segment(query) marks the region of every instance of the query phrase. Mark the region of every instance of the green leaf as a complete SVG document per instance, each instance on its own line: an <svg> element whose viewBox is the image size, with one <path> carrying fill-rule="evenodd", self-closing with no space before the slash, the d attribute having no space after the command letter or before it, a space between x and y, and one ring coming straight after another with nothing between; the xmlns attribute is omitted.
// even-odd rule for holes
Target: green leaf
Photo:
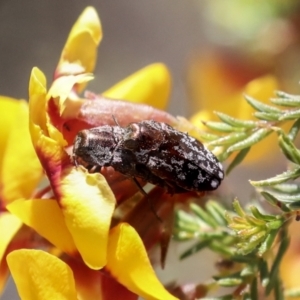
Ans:
<svg viewBox="0 0 300 300"><path fill-rule="evenodd" d="M243 161L246 156L251 148L252 147L247 147L249 148L245 148L238 152L238 153L233 160L229 165L226 170L226 175L229 175L230 172Z"/></svg>
<svg viewBox="0 0 300 300"><path fill-rule="evenodd" d="M274 300L285 300L283 292L283 286L281 281L279 277L277 277L276 280L274 287Z"/></svg>
<svg viewBox="0 0 300 300"><path fill-rule="evenodd" d="M194 231L198 229L199 227L199 226L195 221L195 217L190 214L186 212L181 210L177 210L176 213L176 220L178 224L180 224L181 227L187 227L188 230Z"/></svg>
<svg viewBox="0 0 300 300"><path fill-rule="evenodd" d="M274 241L277 235L278 231L276 230L277 231L273 230L275 231L271 231L267 236L260 246L258 252L259 255L261 256L272 247Z"/></svg>
<svg viewBox="0 0 300 300"><path fill-rule="evenodd" d="M295 95L289 94L285 92L281 91L276 91L276 95L281 98L286 99L298 100L300 101L300 97L299 95Z"/></svg>
<svg viewBox="0 0 300 300"><path fill-rule="evenodd" d="M227 222L225 216L225 208L221 205L215 201L209 200L206 205L206 208L209 213L213 216L219 225L223 226L227 226Z"/></svg>
<svg viewBox="0 0 300 300"><path fill-rule="evenodd" d="M290 209L284 204L279 202L274 196L267 192L263 191L262 190L261 194L270 204L276 207L281 209L282 211L286 212L290 212Z"/></svg>
<svg viewBox="0 0 300 300"><path fill-rule="evenodd" d="M300 129L300 119L299 119L295 121L290 130L288 135L291 140L293 141L295 140L298 133Z"/></svg>
<svg viewBox="0 0 300 300"><path fill-rule="evenodd" d="M229 152L231 152L247 148L257 143L263 139L273 131L269 128L260 128L248 137L242 141L237 143L233 145L226 150Z"/></svg>
<svg viewBox="0 0 300 300"><path fill-rule="evenodd" d="M269 275L268 267L268 263L264 259L260 259L258 266L259 267L260 277L261 283L263 287L266 287L268 285L269 281L270 273Z"/></svg>
<svg viewBox="0 0 300 300"><path fill-rule="evenodd" d="M241 218L245 218L246 216L246 215L239 202L236 198L233 201L232 205L234 210Z"/></svg>
<svg viewBox="0 0 300 300"><path fill-rule="evenodd" d="M286 233L287 232L284 232L281 234L282 238L277 254L273 262L270 273L270 280L267 286L266 287L266 295L269 295L273 288L276 283L278 276L280 263L288 247L290 241Z"/></svg>
<svg viewBox="0 0 300 300"><path fill-rule="evenodd" d="M276 231L284 224L285 220L284 218L280 218L280 216L278 216L278 219L267 223L266 225L267 229L271 230L275 230Z"/></svg>
<svg viewBox="0 0 300 300"><path fill-rule="evenodd" d="M290 208L292 210L299 210L300 208L300 201L294 201L296 202L292 202L287 205L289 209Z"/></svg>
<svg viewBox="0 0 300 300"><path fill-rule="evenodd" d="M283 121L281 120L291 120L298 119L300 116L300 109L296 109L298 110L291 110L284 112L285 113L281 115L279 119L279 120Z"/></svg>
<svg viewBox="0 0 300 300"><path fill-rule="evenodd" d="M252 264L257 258L257 257L254 253L254 255L241 256L235 255L231 257L231 260L235 262L247 264Z"/></svg>
<svg viewBox="0 0 300 300"><path fill-rule="evenodd" d="M300 105L300 98L299 96L296 98L271 98L270 101L274 104L287 107L299 107Z"/></svg>
<svg viewBox="0 0 300 300"><path fill-rule="evenodd" d="M272 186L273 185L282 183L299 177L300 175L300 168L297 168L293 170L289 170L281 174L277 175L276 176L265 180L257 181L250 181L251 184L256 187Z"/></svg>
<svg viewBox="0 0 300 300"><path fill-rule="evenodd" d="M224 242L221 243L216 241L217 240L212 240L209 246L209 250L210 249L214 252L219 254L223 256L232 256L235 251L232 247L227 247L229 246L224 245Z"/></svg>
<svg viewBox="0 0 300 300"><path fill-rule="evenodd" d="M279 137L278 139L280 148L281 148L284 154L287 158L288 159L296 164L300 164L300 152L295 146L288 136L282 131L279 132Z"/></svg>
<svg viewBox="0 0 300 300"><path fill-rule="evenodd" d="M252 216L248 215L247 215L245 219L248 221L246 222L252 226L256 226L260 227L265 225L265 221L260 219L258 219Z"/></svg>
<svg viewBox="0 0 300 300"><path fill-rule="evenodd" d="M243 296L242 300L252 300L252 299L251 295L247 292L243 294Z"/></svg>
<svg viewBox="0 0 300 300"><path fill-rule="evenodd" d="M214 146L222 146L231 145L239 141L243 140L249 136L249 134L245 132L235 132L230 134L215 140L208 143L207 147Z"/></svg>
<svg viewBox="0 0 300 300"><path fill-rule="evenodd" d="M221 138L219 137L221 136L213 134L203 131L199 132L198 133L199 137L201 141L208 142Z"/></svg>
<svg viewBox="0 0 300 300"><path fill-rule="evenodd" d="M215 112L216 115L225 123L234 127L238 127L250 129L255 128L257 125L255 121L241 120L234 118L228 115L221 112Z"/></svg>
<svg viewBox="0 0 300 300"><path fill-rule="evenodd" d="M276 191L288 194L293 194L300 193L300 185L296 183L284 183L280 184L272 186L272 189Z"/></svg>
<svg viewBox="0 0 300 300"><path fill-rule="evenodd" d="M191 203L190 206L190 208L193 212L201 221L205 223L211 227L216 228L218 227L218 223L205 211L198 205L197 204Z"/></svg>
<svg viewBox="0 0 300 300"><path fill-rule="evenodd" d="M193 255L198 252L207 247L208 247L211 242L211 240L204 240L199 242L180 255L180 260L182 260L192 255Z"/></svg>
<svg viewBox="0 0 300 300"><path fill-rule="evenodd" d="M221 153L217 155L218 160L221 162L223 162L227 160L232 154L232 152L227 152L227 151L225 148L222 153L221 151Z"/></svg>
<svg viewBox="0 0 300 300"><path fill-rule="evenodd" d="M254 277L251 283L250 290L251 300L257 300L259 299L258 292L257 281L256 277Z"/></svg>
<svg viewBox="0 0 300 300"><path fill-rule="evenodd" d="M290 203L298 201L300 201L300 194L291 194L291 195L283 193L279 193L274 191L263 191L266 193L273 196L274 197L279 201L285 203Z"/></svg>
<svg viewBox="0 0 300 300"><path fill-rule="evenodd" d="M251 265L247 265L241 272L240 274L242 278L243 277L255 276L256 272L255 268Z"/></svg>
<svg viewBox="0 0 300 300"><path fill-rule="evenodd" d="M272 113L281 113L281 110L279 108L262 103L263 102L258 101L251 97L247 95L244 95L244 96L246 100L255 110L263 112Z"/></svg>
<svg viewBox="0 0 300 300"><path fill-rule="evenodd" d="M252 204L249 208L254 217L257 217L255 218L263 220L267 222L276 220L277 219L276 216L272 215L263 214L259 211L257 207L253 205Z"/></svg>
<svg viewBox="0 0 300 300"><path fill-rule="evenodd" d="M239 131L243 131L242 129L231 126L225 123L219 122L207 121L202 123L207 127L212 130L223 132L230 132Z"/></svg>
<svg viewBox="0 0 300 300"><path fill-rule="evenodd" d="M217 281L219 285L225 287L232 287L237 286L241 284L243 282L241 278L223 278Z"/></svg>
<svg viewBox="0 0 300 300"><path fill-rule="evenodd" d="M273 113L263 112L255 112L254 115L257 119L265 121L276 121L274 122L278 121L281 115L282 114L271 112Z"/></svg>

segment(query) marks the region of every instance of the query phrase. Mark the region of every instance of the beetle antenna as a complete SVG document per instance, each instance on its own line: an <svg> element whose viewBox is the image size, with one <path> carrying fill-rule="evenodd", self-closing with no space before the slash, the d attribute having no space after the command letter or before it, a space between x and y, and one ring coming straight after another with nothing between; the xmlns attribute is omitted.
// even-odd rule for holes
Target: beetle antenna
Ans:
<svg viewBox="0 0 300 300"><path fill-rule="evenodd" d="M114 121L117 126L121 127L116 118L113 114L112 117Z"/></svg>
<svg viewBox="0 0 300 300"><path fill-rule="evenodd" d="M160 218L155 210L155 209L152 202L150 200L147 193L145 191L138 181L134 176L132 179L135 183L139 189L142 194L144 195L147 200L152 211L158 220L159 221L162 223L163 222L161 218Z"/></svg>

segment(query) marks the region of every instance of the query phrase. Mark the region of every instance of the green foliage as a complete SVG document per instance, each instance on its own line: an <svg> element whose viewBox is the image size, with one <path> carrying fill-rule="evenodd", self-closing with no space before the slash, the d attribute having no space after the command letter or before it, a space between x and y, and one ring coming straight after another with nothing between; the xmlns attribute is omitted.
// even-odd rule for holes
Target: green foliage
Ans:
<svg viewBox="0 0 300 300"><path fill-rule="evenodd" d="M243 208L237 199L232 200L232 208L226 208L221 203L223 197L209 199L203 207L192 203L189 211L178 210L176 214L175 237L178 241L196 240L195 244L184 252L180 258L184 259L205 248L209 249L219 255L221 260L217 268L219 272L214 278L213 285L210 281L205 287L207 292L218 287L230 287L235 289L230 294L216 298L200 298L204 299L261 299L261 295L270 296L276 300L300 296L300 284L299 289L287 290L283 287L280 276L279 269L282 258L288 247L290 241L286 231L291 221L300 219L300 184L297 180L300 176L300 151L294 143L300 128L300 96L277 91L276 98L270 100L273 105L268 105L245 95L246 102L255 109L254 115L258 120L240 120L220 112L216 112L221 122L205 122L206 126L218 134L205 133L203 137L211 149L218 149L220 161L224 161L235 153L235 156L228 165L226 171L227 175L243 161L253 146L271 134L277 135L279 148L287 160L288 169L273 177L263 180L249 182L256 188L257 196L253 204ZM258 202L264 198L270 205L270 213L260 207ZM291 124L288 132L283 131L282 127L288 120ZM276 214L271 206L275 207Z"/></svg>

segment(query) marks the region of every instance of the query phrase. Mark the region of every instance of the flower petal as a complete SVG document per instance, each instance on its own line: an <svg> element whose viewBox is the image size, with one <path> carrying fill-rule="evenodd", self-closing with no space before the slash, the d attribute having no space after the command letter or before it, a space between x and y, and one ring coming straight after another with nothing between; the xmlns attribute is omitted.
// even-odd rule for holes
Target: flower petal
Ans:
<svg viewBox="0 0 300 300"><path fill-rule="evenodd" d="M19 102L18 100L12 98L1 96L0 97L0 129L1 127L0 136L0 170L2 170L2 162L4 157L4 153L6 148L7 141L10 133L11 127L15 124L16 120L16 116L18 112L20 107Z"/></svg>
<svg viewBox="0 0 300 300"><path fill-rule="evenodd" d="M31 200L17 200L7 206L7 208L11 213L19 218L28 226L32 228L58 248L63 251L71 255L78 252L72 238L65 224L63 215L60 208L55 200L37 199L33 199Z"/></svg>
<svg viewBox="0 0 300 300"><path fill-rule="evenodd" d="M23 249L14 251L7 255L7 262L13 278L16 284L21 299L48 300L58 299L77 300L75 285L75 283L71 269L63 262L59 259L41 250L28 250Z"/></svg>
<svg viewBox="0 0 300 300"><path fill-rule="evenodd" d="M96 11L93 7L87 7L83 12L74 25L70 33L67 41L62 52L60 60L56 71L55 78L63 75L83 73L88 73L93 72L95 66L97 55L97 48L102 38L102 30L99 18ZM80 91L84 88L85 84L78 85L78 91Z"/></svg>
<svg viewBox="0 0 300 300"><path fill-rule="evenodd" d="M53 98L54 102L59 114L58 117L62 117L67 118L72 115L72 106L75 106L75 108L83 102L78 99L72 99L73 97L71 93L74 86L78 84L85 83L93 79L93 75L88 73L89 74L85 74L62 76L55 80L49 90L47 95L47 99ZM67 106L68 108L67 113L64 112ZM55 121L57 120L52 120L52 122L55 126Z"/></svg>
<svg viewBox="0 0 300 300"><path fill-rule="evenodd" d="M107 276L106 277L105 274L102 277L102 282L101 280L102 288L102 300L112 300L110 299L119 300L136 300L140 299L138 295L130 291L124 286L117 282L114 278Z"/></svg>
<svg viewBox="0 0 300 300"><path fill-rule="evenodd" d="M103 93L104 96L116 99L125 99L137 103L141 103L150 105L160 109L165 109L170 95L171 84L171 80L169 71L165 65L160 63L156 63L148 66L140 70L121 81Z"/></svg>
<svg viewBox="0 0 300 300"><path fill-rule="evenodd" d="M62 168L71 165L69 157L63 148L66 144L66 143L62 135L49 121L49 116L45 114L47 110L46 107L46 81L43 73L38 68L34 68L31 74L29 90L29 94L30 130L32 141L38 157L50 181L52 186L58 185L59 184ZM49 137L49 130L52 136L56 138L55 140Z"/></svg>
<svg viewBox="0 0 300 300"><path fill-rule="evenodd" d="M88 266L93 269L101 269L106 263L108 236L112 216L115 206L115 198L104 177L100 174L89 174L82 168L72 168L70 171L62 176L60 190L61 194L60 203L65 219L66 224L83 259Z"/></svg>
<svg viewBox="0 0 300 300"><path fill-rule="evenodd" d="M47 133L46 120L46 97L47 91L46 86L47 84L45 76L38 68L33 68L31 73L29 85L29 108L30 126L30 130L33 143L34 145L36 141L36 133L39 137L40 130L35 131L35 126L38 125L45 134Z"/></svg>
<svg viewBox="0 0 300 300"><path fill-rule="evenodd" d="M1 233L0 246L0 260L2 260L8 245L11 241L20 228L21 228L22 224L21 220L15 216L7 212L2 212L0 215L0 229Z"/></svg>
<svg viewBox="0 0 300 300"><path fill-rule="evenodd" d="M76 170L71 163L69 155L65 151L63 147L65 142L61 134L51 123L47 114L46 124L48 129L43 131L43 124L31 124L33 139L36 151L50 181L53 191L58 202L62 209L66 224L72 236L78 250L86 264L95 269L99 269L105 266L108 235L112 215L115 205L115 199L113 194L103 176L99 174L94 175L88 174L81 170ZM42 86L35 76L32 76L31 85ZM30 101L33 100L30 107L35 111L35 95L31 94ZM44 98L40 97L40 100L46 102L43 89L41 94ZM56 89L53 89L50 93L57 93ZM52 138L45 135L45 132L47 132ZM43 120L36 119L38 122ZM37 89L37 93L41 92Z"/></svg>
<svg viewBox="0 0 300 300"><path fill-rule="evenodd" d="M6 262L4 257L9 245L12 241L13 238L20 229L22 226L22 222L15 216L7 212L2 212L0 215L0 230L1 234L0 245L0 296L2 292L6 282L8 275L8 270Z"/></svg>
<svg viewBox="0 0 300 300"><path fill-rule="evenodd" d="M131 291L147 299L166 300L171 299L173 300L177 298L168 293L158 279L151 265L142 241L136 231L129 225L125 223L121 223L121 224L113 228L110 233L108 249L108 258L106 267L115 278L119 282L129 289Z"/></svg>
<svg viewBox="0 0 300 300"><path fill-rule="evenodd" d="M18 112L16 115L15 122L11 128L11 132L8 138L4 162L3 160L2 177L2 184L3 188L2 192L3 196L3 200L7 203L19 198L29 198L32 194L43 174L43 170L33 147L28 126L29 126L29 117L28 106L25 101L19 101L19 107Z"/></svg>
<svg viewBox="0 0 300 300"><path fill-rule="evenodd" d="M75 259L68 257L64 257L64 260L72 270L73 274L76 284L76 289L79 299L99 299L103 300L103 288L101 280L105 275L101 272L88 268L81 260ZM114 299L113 297L109 299Z"/></svg>

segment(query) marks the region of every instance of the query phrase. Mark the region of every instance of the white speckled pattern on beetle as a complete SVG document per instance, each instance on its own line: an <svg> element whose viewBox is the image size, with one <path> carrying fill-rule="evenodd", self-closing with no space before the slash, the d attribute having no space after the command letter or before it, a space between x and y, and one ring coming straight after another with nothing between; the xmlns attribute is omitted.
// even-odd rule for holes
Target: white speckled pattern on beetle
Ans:
<svg viewBox="0 0 300 300"><path fill-rule="evenodd" d="M106 125L86 130L80 131L77 135L75 139L73 151L73 156L75 164L81 164L90 170L100 170L102 167L111 166L117 171L129 177L135 177L143 179L149 182L167 189L168 193L180 193L188 191L194 191L199 192L213 190L219 186L224 177L224 173L222 165L212 153L204 147L202 143L185 133L179 131L167 124L151 120L132 123L125 127Z"/></svg>

